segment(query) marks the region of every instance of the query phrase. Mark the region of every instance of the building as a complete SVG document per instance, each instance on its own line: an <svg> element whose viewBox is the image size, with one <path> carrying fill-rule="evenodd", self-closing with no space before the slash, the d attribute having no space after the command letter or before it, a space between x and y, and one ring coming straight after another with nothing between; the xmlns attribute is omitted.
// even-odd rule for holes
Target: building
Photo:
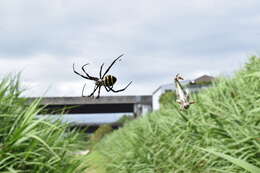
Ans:
<svg viewBox="0 0 260 173"><path fill-rule="evenodd" d="M204 76L199 77L194 80L191 81L187 87L189 90L189 91L193 92L197 92L202 89L210 87L212 82L215 78L211 76L207 75L202 75Z"/></svg>
<svg viewBox="0 0 260 173"><path fill-rule="evenodd" d="M205 75L204 75L192 80L187 80L181 81L181 84L186 86L190 92L197 92L202 89L204 88L208 88L210 85L210 84L215 78L211 76ZM153 110L157 110L161 107L160 106L159 100L161 95L168 91L174 91L175 89L175 84L173 83L169 83L171 84L167 84L159 86L153 93L152 95L153 105Z"/></svg>
<svg viewBox="0 0 260 173"><path fill-rule="evenodd" d="M153 93L152 96L152 104L153 110L158 110L160 107L159 100L161 95L166 92L168 91L172 91L176 88L175 87L173 83L171 84L167 84L159 86Z"/></svg>
<svg viewBox="0 0 260 173"><path fill-rule="evenodd" d="M207 82L212 82L215 78L211 76L207 75L202 75L204 76L199 77L194 80L194 83Z"/></svg>

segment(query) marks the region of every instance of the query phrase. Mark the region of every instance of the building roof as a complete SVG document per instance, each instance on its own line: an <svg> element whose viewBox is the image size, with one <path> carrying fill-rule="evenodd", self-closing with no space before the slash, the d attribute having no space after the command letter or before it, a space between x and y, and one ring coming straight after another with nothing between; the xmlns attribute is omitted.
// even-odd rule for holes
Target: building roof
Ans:
<svg viewBox="0 0 260 173"><path fill-rule="evenodd" d="M209 82L215 79L214 77L207 75L202 75L204 76L199 77L194 80L195 83L200 82Z"/></svg>
<svg viewBox="0 0 260 173"><path fill-rule="evenodd" d="M161 85L151 94L153 95L160 90L175 90L175 84L174 83L171 83L167 84ZM183 80L185 81L180 81L181 83L185 85L186 84L190 82L190 80Z"/></svg>
<svg viewBox="0 0 260 173"><path fill-rule="evenodd" d="M175 88L173 83L168 84L161 85L151 94L153 95L158 91L164 88L175 90L173 89Z"/></svg>

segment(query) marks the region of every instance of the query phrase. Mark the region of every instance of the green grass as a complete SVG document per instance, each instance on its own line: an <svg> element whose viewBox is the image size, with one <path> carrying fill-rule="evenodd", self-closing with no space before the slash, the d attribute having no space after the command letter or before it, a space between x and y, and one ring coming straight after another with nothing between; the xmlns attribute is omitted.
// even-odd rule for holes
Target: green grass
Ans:
<svg viewBox="0 0 260 173"><path fill-rule="evenodd" d="M179 110L179 105L173 102L164 107L160 110L126 124L123 128L108 135L94 148L94 152L89 156L89 163L95 167L96 173L102 172L113 173L201 173L247 173L245 172L259 173L260 165L260 63L260 59L256 57L251 57L248 63L232 78L220 78L214 83L212 88L206 89L193 96L192 100L197 102L187 110L183 111ZM94 157L98 155L98 159ZM102 160L102 164L101 162L96 160Z"/></svg>
<svg viewBox="0 0 260 173"><path fill-rule="evenodd" d="M54 122L50 122L46 120L36 118L37 113L41 110L38 105L40 100L28 105L26 99L20 97L22 92L19 88L19 82L18 77L6 77L0 83L0 172L21 172L44 173L58 173L60 172L64 173L81 172L85 168L80 164L85 160L74 155L73 152L79 148L80 143L80 133L73 131L70 132L66 130L67 126L58 121Z"/></svg>

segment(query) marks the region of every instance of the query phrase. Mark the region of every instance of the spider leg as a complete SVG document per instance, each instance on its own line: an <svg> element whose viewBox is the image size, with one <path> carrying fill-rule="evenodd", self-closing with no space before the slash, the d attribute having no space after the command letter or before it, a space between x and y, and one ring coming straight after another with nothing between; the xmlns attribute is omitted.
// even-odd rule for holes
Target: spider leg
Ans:
<svg viewBox="0 0 260 173"><path fill-rule="evenodd" d="M96 84L94 90L88 97L89 97L93 96L95 92L98 88L98 86Z"/></svg>
<svg viewBox="0 0 260 173"><path fill-rule="evenodd" d="M82 66L82 70L90 80L96 80L94 81L98 80L98 78L90 76L86 71L84 68L87 64L88 66L88 63Z"/></svg>
<svg viewBox="0 0 260 173"><path fill-rule="evenodd" d="M75 73L80 76L86 79L93 80L91 79L87 76L85 76L81 74L75 70L74 63L73 65L73 69L74 73Z"/></svg>
<svg viewBox="0 0 260 173"><path fill-rule="evenodd" d="M105 88L107 92L108 92L112 91L104 85L104 89Z"/></svg>
<svg viewBox="0 0 260 173"><path fill-rule="evenodd" d="M123 54L121 55L113 61L106 71L105 72L102 77L103 80L103 77L107 74L110 69L118 59L119 59L125 54Z"/></svg>
<svg viewBox="0 0 260 173"><path fill-rule="evenodd" d="M103 63L100 68L100 73L99 71L100 80L102 77L102 71L104 64L105 63Z"/></svg>
<svg viewBox="0 0 260 173"><path fill-rule="evenodd" d="M98 89L98 94L96 98L97 100L100 96L100 94L101 86L99 86Z"/></svg>
<svg viewBox="0 0 260 173"><path fill-rule="evenodd" d="M125 90L132 82L132 81L124 88L119 90L115 90L111 87L109 87L110 90L108 91L112 90L110 91L116 92L120 92Z"/></svg>
<svg viewBox="0 0 260 173"><path fill-rule="evenodd" d="M175 101L179 104L181 104L182 103L180 99L178 99Z"/></svg>
<svg viewBox="0 0 260 173"><path fill-rule="evenodd" d="M84 91L86 84L84 84L82 91L82 97L86 97L84 95Z"/></svg>

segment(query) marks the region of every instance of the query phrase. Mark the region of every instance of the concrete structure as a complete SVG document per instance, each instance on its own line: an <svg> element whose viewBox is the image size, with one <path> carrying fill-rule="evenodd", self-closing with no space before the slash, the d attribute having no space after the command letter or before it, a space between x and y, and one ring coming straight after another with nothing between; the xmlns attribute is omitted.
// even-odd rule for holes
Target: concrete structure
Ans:
<svg viewBox="0 0 260 173"><path fill-rule="evenodd" d="M43 114L55 114L55 110L61 110L62 108L66 108L66 114L93 113L120 113L133 112L135 116L138 116L152 111L152 96L147 95L145 96L107 96L101 97L97 99L86 97L47 97L41 98L40 105L45 106L45 110L40 113ZM39 98L35 97L29 98L29 103Z"/></svg>

